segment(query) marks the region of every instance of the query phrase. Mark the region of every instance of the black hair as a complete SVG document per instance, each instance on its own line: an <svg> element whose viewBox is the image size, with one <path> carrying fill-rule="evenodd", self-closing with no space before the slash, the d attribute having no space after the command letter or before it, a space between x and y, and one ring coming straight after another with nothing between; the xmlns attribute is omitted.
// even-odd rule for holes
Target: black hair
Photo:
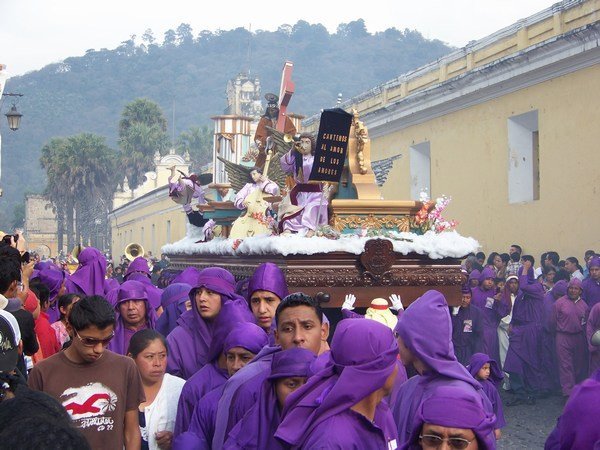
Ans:
<svg viewBox="0 0 600 450"><path fill-rule="evenodd" d="M67 423L57 423L49 418L43 417L28 417L19 422L14 422L0 432L0 450L11 450L17 448L24 448L22 444L26 443L28 448L34 448L38 450L52 450L56 449L67 450L92 450L86 439L80 431L72 425Z"/></svg>
<svg viewBox="0 0 600 450"><path fill-rule="evenodd" d="M476 259L480 260L480 259L485 261L486 256L484 252L478 252L476 255Z"/></svg>
<svg viewBox="0 0 600 450"><path fill-rule="evenodd" d="M8 291L12 282L17 280L17 282L21 281L21 277L20 264L16 264L12 259L0 257L0 294L3 294Z"/></svg>
<svg viewBox="0 0 600 450"><path fill-rule="evenodd" d="M535 258L531 255L525 255L521 256L521 259L525 261L530 261L532 266L533 267L535 263Z"/></svg>
<svg viewBox="0 0 600 450"><path fill-rule="evenodd" d="M546 259L548 253L546 252L545 252L540 255L540 263L543 268L544 264L544 263Z"/></svg>
<svg viewBox="0 0 600 450"><path fill-rule="evenodd" d="M565 265L565 260L560 260L558 264L558 267L564 269Z"/></svg>
<svg viewBox="0 0 600 450"><path fill-rule="evenodd" d="M570 275L566 270L562 269L557 269L553 282L556 283L561 280L568 281L566 282L570 281L571 276Z"/></svg>
<svg viewBox="0 0 600 450"><path fill-rule="evenodd" d="M36 279L32 280L29 285L29 289L35 294L38 299L40 305L43 309L49 302L50 296L50 291L40 280L36 278Z"/></svg>
<svg viewBox="0 0 600 450"><path fill-rule="evenodd" d="M520 254L521 253L515 252L509 255L512 262L519 262L520 258Z"/></svg>
<svg viewBox="0 0 600 450"><path fill-rule="evenodd" d="M69 322L75 331L80 331L90 326L95 326L99 329L104 329L111 325L115 326L115 312L113 308L105 298L101 296L88 296L83 298L74 305L69 316Z"/></svg>
<svg viewBox="0 0 600 450"><path fill-rule="evenodd" d="M494 264L494 260L496 256L499 256L499 253L495 252L491 252L488 257L487 260L487 265L489 266L493 266Z"/></svg>
<svg viewBox="0 0 600 450"><path fill-rule="evenodd" d="M8 259L14 262L20 269L21 265L21 255L19 251L15 248L9 245L2 245L0 248L0 258L4 259Z"/></svg>
<svg viewBox="0 0 600 450"><path fill-rule="evenodd" d="M505 265L510 261L510 255L507 253L501 253L500 256L502 260Z"/></svg>
<svg viewBox="0 0 600 450"><path fill-rule="evenodd" d="M510 248L511 247L512 247L516 248L519 254L522 254L522 247L520 245L516 244L511 244Z"/></svg>
<svg viewBox="0 0 600 450"><path fill-rule="evenodd" d="M544 266L542 270L543 274L545 275L552 271L556 274L558 271L556 267L552 265L548 266Z"/></svg>
<svg viewBox="0 0 600 450"><path fill-rule="evenodd" d="M593 250L586 250L584 256L584 260L588 260L587 259L595 256L596 254L597 253Z"/></svg>
<svg viewBox="0 0 600 450"><path fill-rule="evenodd" d="M73 301L77 298L81 298L81 296L80 295L71 293L72 294L65 294L60 296L57 301L57 307L60 312L60 308L66 308L73 303ZM61 320L65 318L65 316L61 311L60 313L60 318Z"/></svg>
<svg viewBox="0 0 600 450"><path fill-rule="evenodd" d="M579 271L583 272L583 268L582 267L579 263L578 259L575 257L570 257L566 258L566 260L574 264L578 267Z"/></svg>
<svg viewBox="0 0 600 450"><path fill-rule="evenodd" d="M264 172L263 168L256 166L254 166L250 169L250 173L254 171L255 171L262 175Z"/></svg>
<svg viewBox="0 0 600 450"><path fill-rule="evenodd" d="M168 355L168 346L167 342L165 338L162 334L155 330L151 329L144 329L139 331L138 331L132 336L127 350L127 354L131 355L132 358L136 358L139 354L149 346L151 342L156 340L160 340L165 347Z"/></svg>
<svg viewBox="0 0 600 450"><path fill-rule="evenodd" d="M557 252L553 251L550 251L546 253L546 258L551 260L553 266L557 266L560 260L559 254Z"/></svg>
<svg viewBox="0 0 600 450"><path fill-rule="evenodd" d="M320 324L323 320L323 312L318 300L308 295L301 292L297 292L288 295L281 301L276 310L275 316L277 324L279 322L279 318L282 312L286 309L294 307L303 306L307 306L314 310Z"/></svg>

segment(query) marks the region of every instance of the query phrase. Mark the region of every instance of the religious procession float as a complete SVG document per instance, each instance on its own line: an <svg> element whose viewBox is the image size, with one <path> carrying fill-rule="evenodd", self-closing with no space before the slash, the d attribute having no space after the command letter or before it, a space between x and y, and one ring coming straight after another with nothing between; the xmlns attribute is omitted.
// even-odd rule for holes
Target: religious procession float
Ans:
<svg viewBox="0 0 600 450"><path fill-rule="evenodd" d="M322 111L317 135L299 132L286 111L295 86L291 80L292 63L286 62L283 72L280 95L265 94L268 105L255 130L253 148L242 157L236 150L226 116L220 116L215 133L215 162L212 183L206 185L206 175L171 174L169 194L174 201L182 205L188 216L187 235L179 241L165 245L162 250L170 259L173 270L181 270L189 265L203 268L217 264L229 270L240 280L250 276L259 263L273 261L284 271L290 291L302 291L313 295L321 291L330 295L329 307L340 307L347 293L352 292L358 298L356 306L368 306L373 298L400 294L405 306L429 289L440 290L446 297L449 304L459 304L461 283L460 259L480 246L475 239L463 237L454 230L456 224L441 217L450 200L446 196L430 201L424 192L419 201L383 200L380 188L393 164L393 158L372 162L368 131L357 115L336 108ZM212 199L206 193L210 191L218 193Z"/></svg>

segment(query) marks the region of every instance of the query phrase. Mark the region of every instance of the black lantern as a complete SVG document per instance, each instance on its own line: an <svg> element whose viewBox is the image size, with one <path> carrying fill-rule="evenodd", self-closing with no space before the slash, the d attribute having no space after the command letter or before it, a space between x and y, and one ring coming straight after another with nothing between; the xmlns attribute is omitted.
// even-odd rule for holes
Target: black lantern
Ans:
<svg viewBox="0 0 600 450"><path fill-rule="evenodd" d="M15 104L14 103L8 113L4 114L7 118L9 127L12 131L16 131L19 128L22 115L23 114L19 113L17 109Z"/></svg>

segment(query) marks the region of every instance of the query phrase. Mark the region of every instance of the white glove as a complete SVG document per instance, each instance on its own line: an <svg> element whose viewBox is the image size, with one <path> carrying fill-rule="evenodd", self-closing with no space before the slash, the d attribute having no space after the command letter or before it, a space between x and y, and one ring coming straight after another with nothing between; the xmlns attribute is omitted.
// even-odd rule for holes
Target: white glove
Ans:
<svg viewBox="0 0 600 450"><path fill-rule="evenodd" d="M356 300L356 296L352 294L347 294L341 308L342 310L346 309L349 310L353 310L354 308L354 304Z"/></svg>
<svg viewBox="0 0 600 450"><path fill-rule="evenodd" d="M392 304L391 308L389 309L392 309L398 312L404 309L402 304L401 297L397 294L391 294L389 298Z"/></svg>

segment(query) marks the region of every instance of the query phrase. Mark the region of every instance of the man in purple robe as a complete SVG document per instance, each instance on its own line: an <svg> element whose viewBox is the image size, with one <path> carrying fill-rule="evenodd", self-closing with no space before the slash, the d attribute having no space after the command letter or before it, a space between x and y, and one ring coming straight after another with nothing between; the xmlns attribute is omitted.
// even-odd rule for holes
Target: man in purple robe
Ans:
<svg viewBox="0 0 600 450"><path fill-rule="evenodd" d="M589 278L587 278L582 282L583 298L591 309L595 304L600 302L600 256L593 256L588 263L589 273Z"/></svg>
<svg viewBox="0 0 600 450"><path fill-rule="evenodd" d="M137 257L128 266L124 276L124 281L133 280L143 283L148 294L149 301L158 314L161 315L162 309L160 299L161 301L162 290L155 286L152 282L151 277L151 272L147 260L143 257Z"/></svg>
<svg viewBox="0 0 600 450"><path fill-rule="evenodd" d="M459 362L466 366L469 362L472 355L483 350L483 319L481 311L477 308L471 306L471 288L463 284L462 291L462 299L460 307L451 307L452 333L452 340L456 357Z"/></svg>
<svg viewBox="0 0 600 450"><path fill-rule="evenodd" d="M249 322L253 320L246 301L235 294L235 279L231 273L224 269L216 267L211 267L201 271L198 277L196 286L190 291L189 295L192 305L192 309L182 314L179 318L177 327L168 335L167 340L170 349L168 357L167 372L185 379L189 378L208 362L208 356L215 320L225 305L231 303L227 308L240 308L240 312L247 315Z"/></svg>
<svg viewBox="0 0 600 450"><path fill-rule="evenodd" d="M592 374L600 369L600 340L598 339L600 336L600 303L596 303L591 309L586 326L586 336L590 358L589 359L589 373Z"/></svg>
<svg viewBox="0 0 600 450"><path fill-rule="evenodd" d="M116 321L114 333L114 337L108 345L108 349L114 352L122 355L126 355L131 337L138 331L149 328L154 329L156 321L156 315L154 310L149 303L147 294L142 283L133 280L126 281L116 290L116 298L113 306L116 313Z"/></svg>
<svg viewBox="0 0 600 450"><path fill-rule="evenodd" d="M594 378L589 378L574 388L562 414L557 421L557 425L548 438L544 446L544 450L590 449L600 449L600 428L597 423L600 416L600 382Z"/></svg>
<svg viewBox="0 0 600 450"><path fill-rule="evenodd" d="M162 313L158 319L156 325L156 330L166 337L177 325L177 321L182 314L191 308L191 302L189 298L189 293L192 288L191 284L179 283L172 283L164 289L161 295L161 301Z"/></svg>
<svg viewBox="0 0 600 450"><path fill-rule="evenodd" d="M331 345L331 350L326 366L310 378L307 383L289 396L282 412L282 420L274 437L293 449L336 448L384 449L397 448L396 428L390 411L383 398L391 392L397 371L398 347L391 330L384 325L372 320L345 319L338 323Z"/></svg>
<svg viewBox="0 0 600 450"><path fill-rule="evenodd" d="M519 286L521 291L515 300L513 307L508 350L504 367L504 371L509 373L511 387L515 395L512 401L507 402L507 407L525 403L530 404L535 404L535 397L545 386L540 349L542 341L544 311L543 300L545 293L544 286L534 278L533 257L525 254L522 258L523 264L519 273Z"/></svg>
<svg viewBox="0 0 600 450"><path fill-rule="evenodd" d="M486 267L481 273L479 280L479 286L472 289L472 298L471 303L481 311L483 318L483 351L496 361L500 361L498 331L498 327L502 318L509 314L510 310L510 305L505 297L501 292L497 292L495 284L495 272L491 267Z"/></svg>
<svg viewBox="0 0 600 450"><path fill-rule="evenodd" d="M78 254L79 266L75 272L69 277L65 284L66 292L86 296L97 295L104 296L107 291L106 278L105 280L106 270L106 259L102 253L97 249L93 247L87 247Z"/></svg>
<svg viewBox="0 0 600 450"><path fill-rule="evenodd" d="M311 297L302 293L293 293L284 298L277 308L275 317L277 326L275 334L277 346L264 348L254 360L228 380L224 386L223 394L219 401L212 448L216 450L221 449L226 437L236 423L243 418L246 413L257 400L262 384L269 374L273 355L277 352L295 347L305 348L318 355L329 334L329 325L323 321L323 313L318 303ZM325 352L317 361L326 356Z"/></svg>
<svg viewBox="0 0 600 450"><path fill-rule="evenodd" d="M274 345L275 341L274 333L275 327L274 319L276 310L282 299L288 295L288 289L284 274L278 266L272 263L268 262L259 265L250 279L248 285L248 302L257 323L268 335L270 345Z"/></svg>
<svg viewBox="0 0 600 450"><path fill-rule="evenodd" d="M399 346L401 359L405 366L414 368L418 374L409 379L401 388L391 406L398 429L399 445L413 441L419 430L419 424L416 420L416 414L422 401L429 397L435 388L441 385L452 385L471 393L477 394L481 406L486 412L493 413L492 406L481 386L457 360L454 354L452 342L452 326L448 305L443 295L438 291L430 290L410 305L399 319L395 332ZM430 332L435 327L435 333Z"/></svg>
<svg viewBox="0 0 600 450"><path fill-rule="evenodd" d="M543 328L541 349L542 367L547 390L552 392L560 388L558 372L558 363L556 349L555 328L552 320L553 316L553 309L556 301L567 293L567 282L564 280L560 280L554 284L550 291L545 294L543 302L544 308Z"/></svg>
<svg viewBox="0 0 600 450"><path fill-rule="evenodd" d="M274 450L283 449L282 444L274 437L281 420L281 414L288 396L294 391L306 383L307 379L312 375L311 366L317 356L309 350L298 348L292 348L274 354L270 374L262 385L257 403L248 411L244 417L232 430L223 448L228 450L239 449L265 449Z"/></svg>
<svg viewBox="0 0 600 450"><path fill-rule="evenodd" d="M232 372L237 371L236 361L246 363L250 361L264 347L268 344L266 333L259 326L245 321L246 317L234 311L227 315L220 315L215 323L215 327L208 357L210 361L190 378L186 382L180 395L174 432L176 436L188 430L190 425L194 408L202 398L209 392L225 383L230 375L228 371L228 360L232 360Z"/></svg>
<svg viewBox="0 0 600 450"><path fill-rule="evenodd" d="M409 442L399 448L414 450L424 448L428 449L433 448L437 449L442 448L442 444L447 443L443 448L458 448L486 450L493 450L497 447L492 431L495 424L495 417L482 408L479 397L476 393L467 391L457 386L449 385L440 385L419 406L416 419L418 431ZM472 445L475 441L477 445Z"/></svg>
<svg viewBox="0 0 600 450"><path fill-rule="evenodd" d="M587 305L581 298L581 281L573 277L569 282L566 296L559 298L554 304L551 318L552 326L556 333L556 350L558 362L559 376L563 396L568 397L576 383L586 378L588 371L588 361L586 331L586 326L589 310Z"/></svg>

